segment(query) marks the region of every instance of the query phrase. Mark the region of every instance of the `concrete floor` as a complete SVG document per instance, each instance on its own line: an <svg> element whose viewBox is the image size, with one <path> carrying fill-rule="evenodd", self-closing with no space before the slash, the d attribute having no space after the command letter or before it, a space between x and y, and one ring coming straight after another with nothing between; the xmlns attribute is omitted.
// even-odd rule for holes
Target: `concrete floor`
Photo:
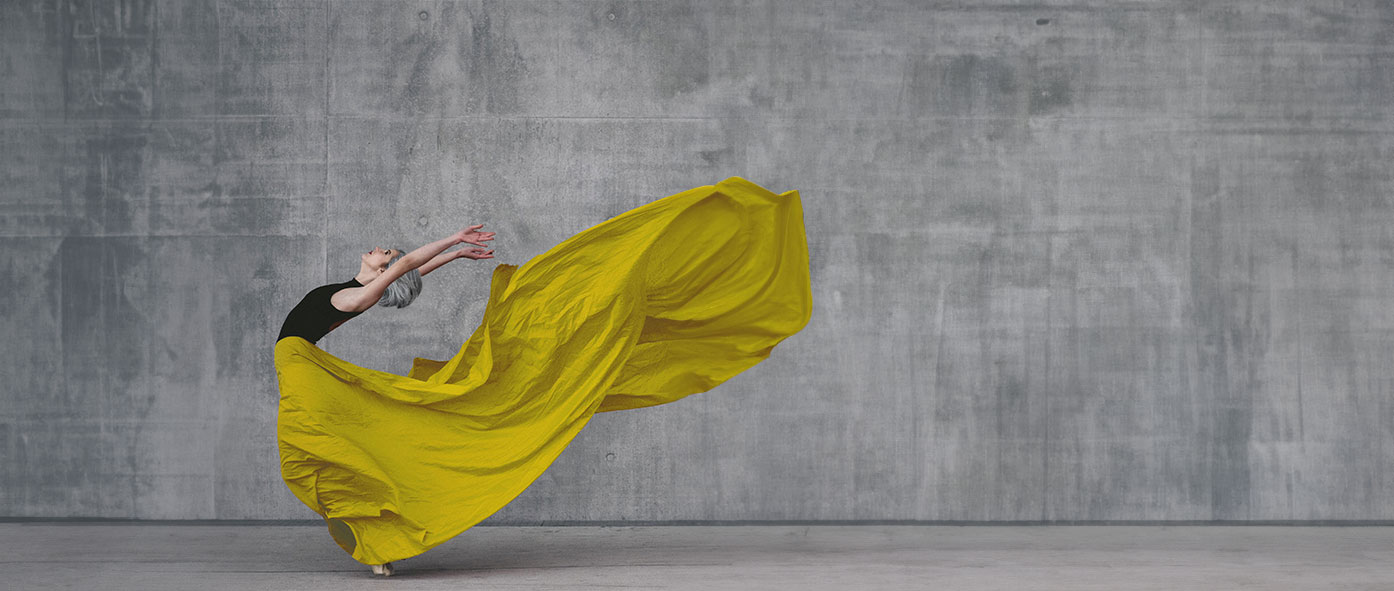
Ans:
<svg viewBox="0 0 1394 591"><path fill-rule="evenodd" d="M1394 590L1394 527L1222 526L937 526L904 525L545 527L479 526L419 556L395 563L395 575L378 579L335 546L322 526L248 525L153 525L118 523L26 522L0 524L0 561L5 589L138 589L143 591L205 589L600 589L613 588L719 590L728 589L898 589L1167 590L1203 589Z"/></svg>

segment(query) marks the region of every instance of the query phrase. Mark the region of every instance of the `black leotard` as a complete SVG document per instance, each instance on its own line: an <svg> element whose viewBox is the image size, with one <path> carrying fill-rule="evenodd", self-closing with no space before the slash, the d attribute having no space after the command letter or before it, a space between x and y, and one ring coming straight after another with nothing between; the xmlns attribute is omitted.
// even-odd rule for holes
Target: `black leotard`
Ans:
<svg viewBox="0 0 1394 591"><path fill-rule="evenodd" d="M349 319L363 312L344 312L334 307L330 299L333 294L343 289L364 286L354 278L348 281L320 286L310 291L289 313L283 323L277 341L289 336L299 336L314 344L327 333Z"/></svg>

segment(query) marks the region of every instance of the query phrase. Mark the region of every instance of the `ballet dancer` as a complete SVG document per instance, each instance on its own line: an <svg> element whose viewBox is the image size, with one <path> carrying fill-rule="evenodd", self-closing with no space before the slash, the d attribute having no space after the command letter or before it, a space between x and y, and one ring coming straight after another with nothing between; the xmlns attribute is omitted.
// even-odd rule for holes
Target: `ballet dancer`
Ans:
<svg viewBox="0 0 1394 591"><path fill-rule="evenodd" d="M495 232L481 232L482 223L464 229L448 237L425 245L408 253L398 249L377 247L360 255L361 266L356 276L345 282L328 284L314 288L291 310L284 321L277 342L289 336L299 336L314 344L326 334L375 305L402 308L410 304L422 290L421 277L451 261L461 258L477 260L493 258L494 249L470 248L447 251L452 246L463 243L484 247L483 241L494 240ZM370 565L373 573L388 576L392 575L392 564L388 563Z"/></svg>

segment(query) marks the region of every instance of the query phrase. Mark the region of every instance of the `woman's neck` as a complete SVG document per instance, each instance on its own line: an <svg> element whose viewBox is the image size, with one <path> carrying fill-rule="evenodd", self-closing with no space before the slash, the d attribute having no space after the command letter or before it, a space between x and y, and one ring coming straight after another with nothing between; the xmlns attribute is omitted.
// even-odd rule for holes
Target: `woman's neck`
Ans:
<svg viewBox="0 0 1394 591"><path fill-rule="evenodd" d="M360 272L353 278L365 286L371 281L379 276L383 272L365 267L360 269Z"/></svg>

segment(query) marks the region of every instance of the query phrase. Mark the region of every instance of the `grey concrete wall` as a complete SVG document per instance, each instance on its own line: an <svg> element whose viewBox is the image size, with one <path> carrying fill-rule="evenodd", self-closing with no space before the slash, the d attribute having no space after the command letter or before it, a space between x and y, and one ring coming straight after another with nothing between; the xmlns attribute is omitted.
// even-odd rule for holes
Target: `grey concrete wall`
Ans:
<svg viewBox="0 0 1394 591"><path fill-rule="evenodd" d="M424 295L407 310L374 309L320 341L325 350L366 367L405 373L413 356L448 358L479 322L493 264L521 264L578 231L654 199L735 175L803 196L815 298L812 322L763 363L717 389L664 407L598 415L547 473L490 523L562 520L923 519L927 520L1394 519L1394 223L1394 99L1394 9L1386 2L1216 2L402 1L3 0L0 6L0 276L9 291L0 312L0 515L148 518L315 518L279 481L272 344L286 311L311 287L354 275L359 253L377 245L411 248L477 222L498 233L496 260L455 262L427 278Z"/></svg>

